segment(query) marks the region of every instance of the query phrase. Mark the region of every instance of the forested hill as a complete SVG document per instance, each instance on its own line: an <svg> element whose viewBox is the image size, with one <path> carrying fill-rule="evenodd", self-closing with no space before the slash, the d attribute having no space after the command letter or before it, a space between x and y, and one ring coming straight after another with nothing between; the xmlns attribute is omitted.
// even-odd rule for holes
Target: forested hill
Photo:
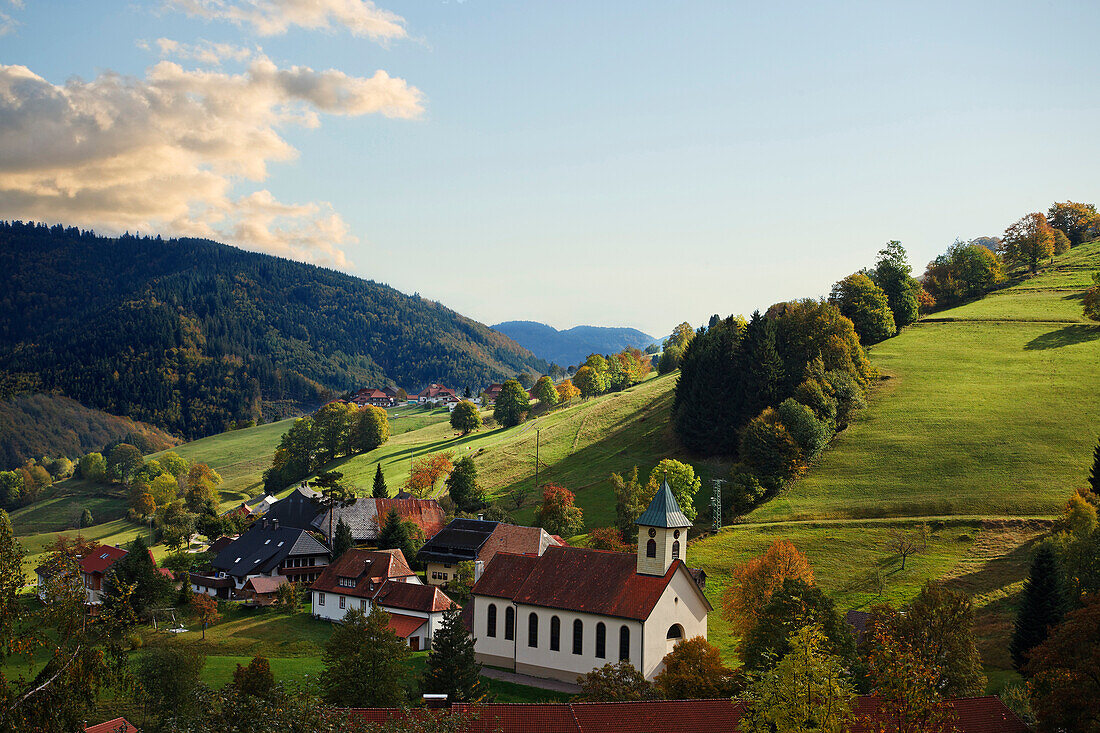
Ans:
<svg viewBox="0 0 1100 733"><path fill-rule="evenodd" d="M231 420L245 420L313 406L333 394L367 384L394 384L412 392L433 381L474 388L529 370L541 373L547 365L505 336L436 303L339 272L203 240L124 237L113 239L63 227L0 222L0 266L6 285L0 292L0 397L16 392L54 391L110 413L142 420L191 438L224 430Z"/></svg>
<svg viewBox="0 0 1100 733"><path fill-rule="evenodd" d="M565 366L582 364L591 353L606 354L617 353L628 347L643 349L658 340L636 329L623 327L576 326L562 331L542 323L530 321L509 321L492 326L493 330L501 332L546 361Z"/></svg>

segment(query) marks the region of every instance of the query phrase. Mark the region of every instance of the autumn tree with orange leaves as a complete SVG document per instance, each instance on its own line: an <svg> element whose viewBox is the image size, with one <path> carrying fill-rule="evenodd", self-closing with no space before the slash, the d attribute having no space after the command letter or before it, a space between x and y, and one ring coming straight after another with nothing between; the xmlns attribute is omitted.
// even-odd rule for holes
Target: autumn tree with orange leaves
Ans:
<svg viewBox="0 0 1100 733"><path fill-rule="evenodd" d="M1055 242L1054 231L1048 223L1046 218L1040 213L1032 213L1026 215L1006 229L1002 244L1007 259L1011 264L1026 265L1032 273L1036 272L1039 262L1053 255Z"/></svg>
<svg viewBox="0 0 1100 733"><path fill-rule="evenodd" d="M205 637L205 633L207 625L216 621L220 618L217 601L214 597L201 593L193 593L190 602L193 611L202 625L203 640Z"/></svg>
<svg viewBox="0 0 1100 733"><path fill-rule="evenodd" d="M541 527L551 534L567 537L579 534L583 528L583 514L581 509L575 505L575 497L574 493L558 485L548 483L543 489L543 501L536 514L536 525Z"/></svg>
<svg viewBox="0 0 1100 733"><path fill-rule="evenodd" d="M1029 662L1025 670L1030 676L1029 684L1032 707L1037 718L1039 731L1080 731L1084 733L1095 733L1100 730L1100 611L1100 592L1085 597L1081 607L1067 614L1063 622L1053 629L1048 639L1032 650Z"/></svg>
<svg viewBox="0 0 1100 733"><path fill-rule="evenodd" d="M891 629L885 623L868 630L872 638L868 640L867 664L871 685L882 702L876 713L863 721L869 731L876 733L949 733L955 730L953 713L937 690L938 669L930 665L923 655L917 652L909 640L891 633Z"/></svg>
<svg viewBox="0 0 1100 733"><path fill-rule="evenodd" d="M808 584L814 584L813 571L807 558L788 540L776 540L765 553L733 568L729 584L722 598L723 616L732 623L737 632L743 635L755 625L760 612L767 603L774 591L788 579L801 580Z"/></svg>
<svg viewBox="0 0 1100 733"><path fill-rule="evenodd" d="M433 494L439 481L450 474L454 467L452 460L454 455L453 451L445 451L440 453L432 454L417 458L412 461L409 477L404 485L404 489L418 498L428 497Z"/></svg>

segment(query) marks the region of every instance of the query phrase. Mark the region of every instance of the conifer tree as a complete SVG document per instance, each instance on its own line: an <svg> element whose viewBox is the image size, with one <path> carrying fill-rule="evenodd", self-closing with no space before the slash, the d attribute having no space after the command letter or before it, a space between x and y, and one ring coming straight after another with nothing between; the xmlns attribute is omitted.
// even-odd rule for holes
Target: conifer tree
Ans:
<svg viewBox="0 0 1100 733"><path fill-rule="evenodd" d="M1100 497L1100 441L1099 439L1094 452L1094 460L1090 472L1088 481L1092 492Z"/></svg>
<svg viewBox="0 0 1100 733"><path fill-rule="evenodd" d="M376 472L373 482L372 498L389 498L389 493L388 488L380 464L376 464Z"/></svg>
<svg viewBox="0 0 1100 733"><path fill-rule="evenodd" d="M478 482L478 475L476 466L470 457L466 456L455 463L454 467L447 479L446 484L449 495L461 511L470 512L478 509L486 505L486 498L483 491Z"/></svg>
<svg viewBox="0 0 1100 733"><path fill-rule="evenodd" d="M169 590L169 583L165 577L159 573L143 536L139 534L129 545L127 554L113 565L107 573L104 582L104 606L111 607L115 600L126 597L125 593L118 592L126 586L134 586L127 601L134 615L141 619L147 619L150 613L165 597Z"/></svg>
<svg viewBox="0 0 1100 733"><path fill-rule="evenodd" d="M462 623L458 606L452 605L444 614L444 619L433 639L421 685L423 693L446 694L449 702L483 703L489 701L489 692L480 679L481 664L476 661L474 654L474 641Z"/></svg>
<svg viewBox="0 0 1100 733"><path fill-rule="evenodd" d="M406 669L406 661L410 654L409 647L388 627L389 615L376 604L367 617L358 609L350 610L325 643L322 658L324 666L320 679L325 702L338 707L391 707L404 703L405 695L403 685Z"/></svg>
<svg viewBox="0 0 1100 733"><path fill-rule="evenodd" d="M341 516L334 531L332 549L334 561L354 546L354 539L350 528Z"/></svg>
<svg viewBox="0 0 1100 733"><path fill-rule="evenodd" d="M1042 544L1033 558L1028 578L1023 589L1023 598L1016 617L1014 632L1009 646L1015 669L1022 670L1027 663L1031 650L1046 640L1049 630L1060 622L1065 611L1065 594L1055 551L1049 544Z"/></svg>

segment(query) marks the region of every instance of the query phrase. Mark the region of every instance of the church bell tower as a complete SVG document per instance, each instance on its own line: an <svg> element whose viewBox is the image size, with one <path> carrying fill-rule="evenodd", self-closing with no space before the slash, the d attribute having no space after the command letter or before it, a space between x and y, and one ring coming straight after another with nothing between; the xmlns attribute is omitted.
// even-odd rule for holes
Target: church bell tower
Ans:
<svg viewBox="0 0 1100 733"><path fill-rule="evenodd" d="M645 511L635 520L638 527L637 570L638 574L663 576L676 558L686 562L687 530L691 524L680 508L666 480L665 479Z"/></svg>

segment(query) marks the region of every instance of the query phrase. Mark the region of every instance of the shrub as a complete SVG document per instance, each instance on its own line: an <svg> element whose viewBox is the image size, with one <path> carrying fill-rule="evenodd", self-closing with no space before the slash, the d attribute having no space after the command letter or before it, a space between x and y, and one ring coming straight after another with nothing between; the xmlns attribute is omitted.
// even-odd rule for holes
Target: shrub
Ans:
<svg viewBox="0 0 1100 733"><path fill-rule="evenodd" d="M831 426L816 417L813 411L805 405L792 399L786 399L777 409L779 419L789 432L791 436L801 449L803 461L809 461L816 457L827 445L833 434Z"/></svg>
<svg viewBox="0 0 1100 733"><path fill-rule="evenodd" d="M776 410L768 407L748 424L742 437L740 454L745 463L761 474L773 477L786 478L798 472L801 468L801 449L781 420Z"/></svg>

